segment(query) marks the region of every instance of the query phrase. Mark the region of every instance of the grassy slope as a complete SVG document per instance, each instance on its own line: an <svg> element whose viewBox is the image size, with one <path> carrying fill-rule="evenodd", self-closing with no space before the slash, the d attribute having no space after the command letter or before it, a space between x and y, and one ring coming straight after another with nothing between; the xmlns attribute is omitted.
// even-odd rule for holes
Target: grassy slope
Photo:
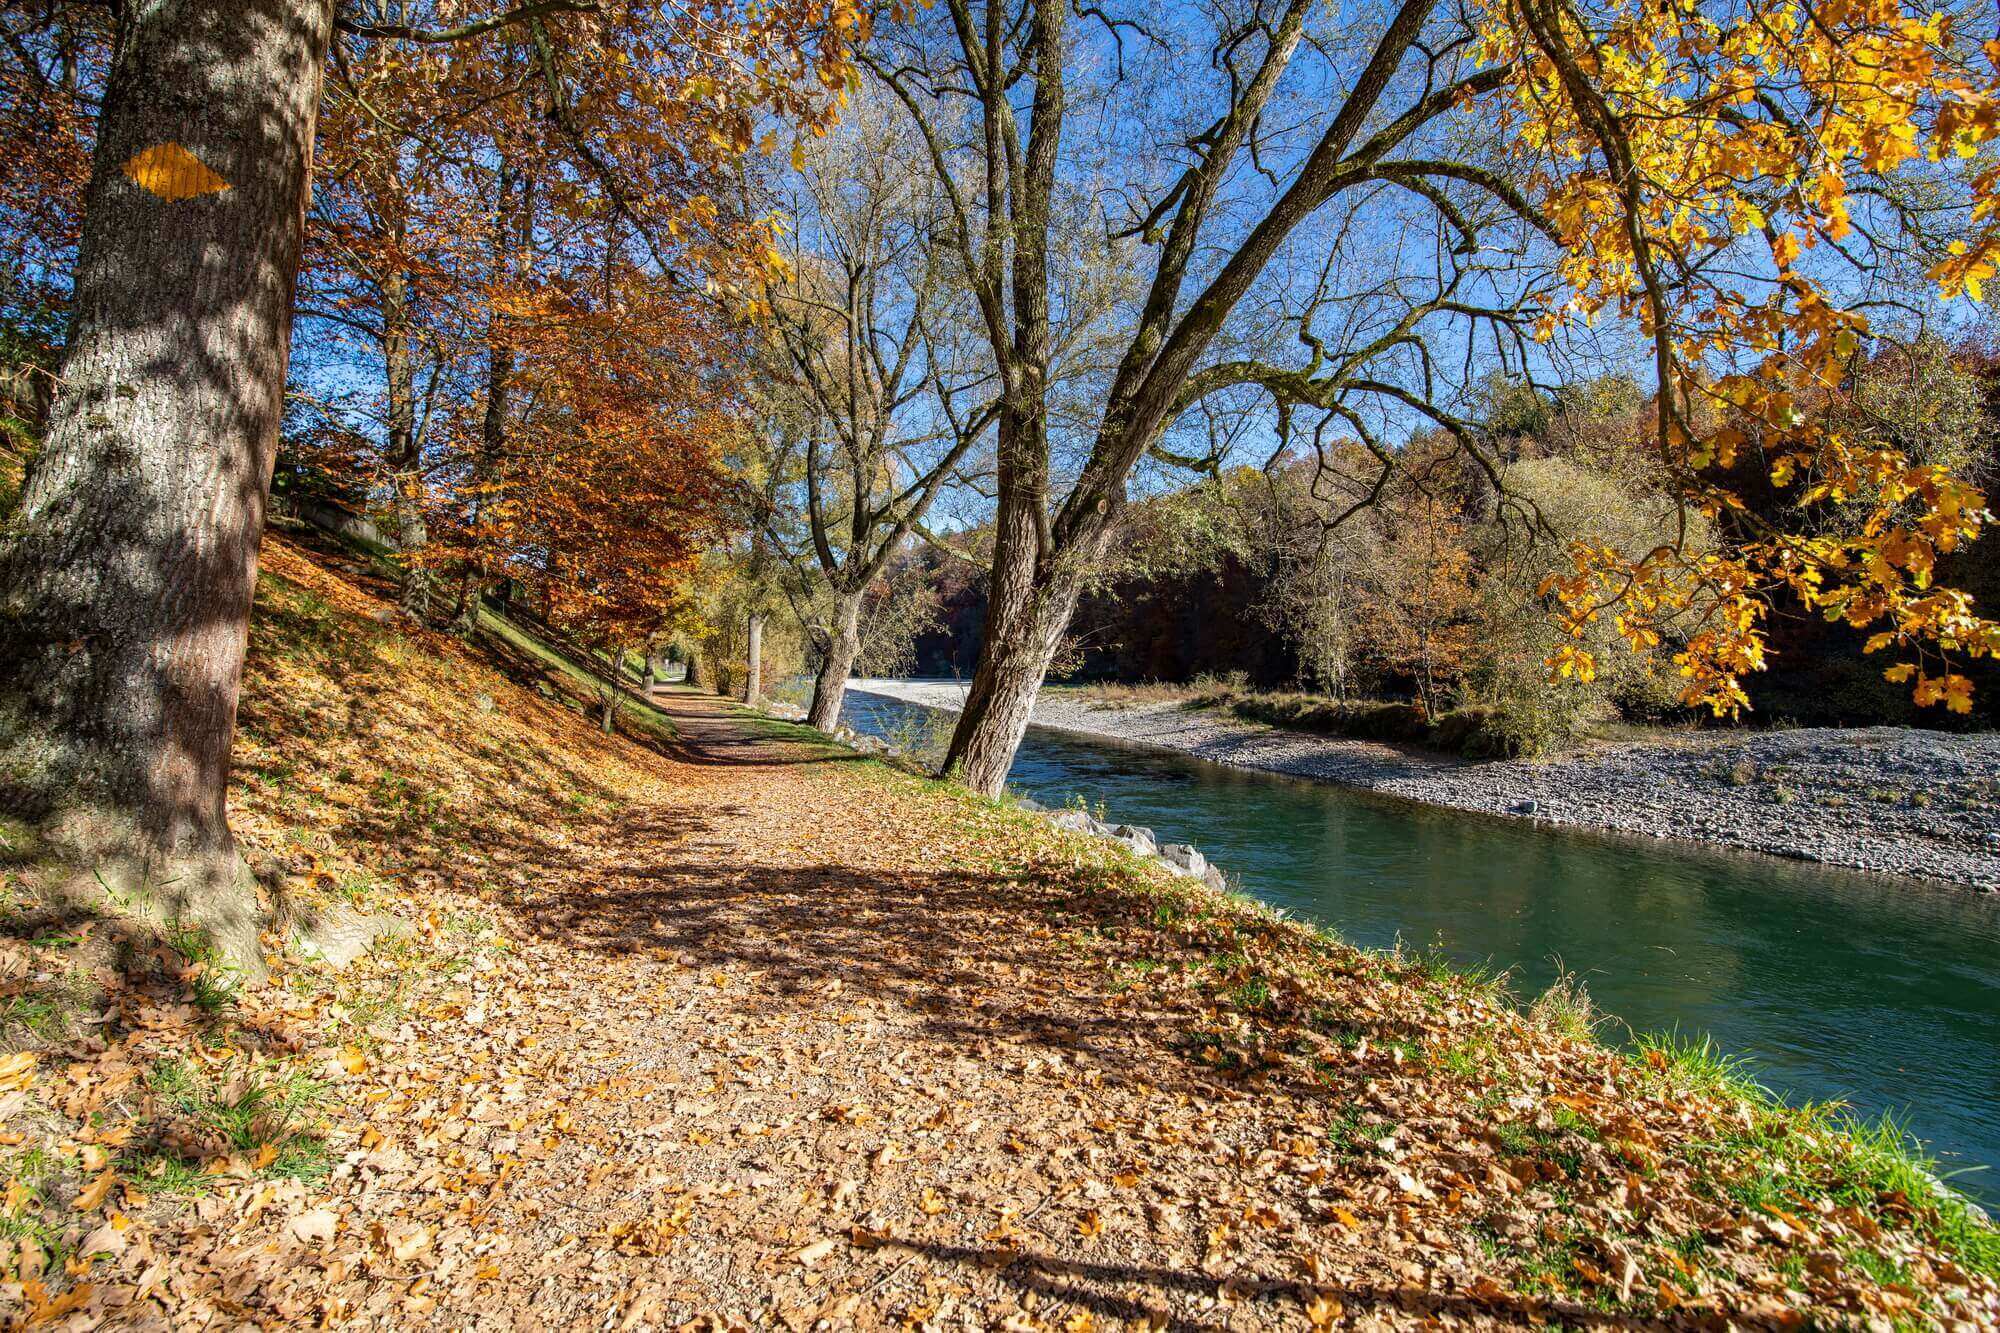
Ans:
<svg viewBox="0 0 2000 1333"><path fill-rule="evenodd" d="M0 1113L6 1120L0 1259L25 1309L110 1308L152 1255L172 1263L205 1195L241 1200L267 1189L279 1208L306 1208L357 1137L339 1073L373 1060L379 1042L470 973L504 974L508 959L497 902L530 866L557 863L578 829L643 796L660 775L644 746L596 732L593 681L518 631L501 633L489 657L402 621L369 591L366 565L308 556L281 540L268 548L243 707L234 815L248 854L289 897L393 913L403 931L350 975L290 967L268 991L236 1001L207 987L195 945L123 957L90 948L104 923L48 920L17 900L0 946L0 974L13 979L0 1018ZM1066 935L1059 946L1133 995L1191 1007L1187 1055L1248 1087L1319 1077L1320 1061L1357 1062L1346 1017L1362 1004L1400 1033L1386 1056L1452 1124L1492 1126L1484 1153L1547 1224L1509 1232L1466 1215L1459 1228L1512 1290L1643 1315L1708 1292L1773 1319L1811 1299L1819 1318L1992 1316L2000 1239L1931 1187L1897 1136L1855 1131L1831 1112L1786 1110L1754 1094L1705 1051L1661 1042L1626 1057L1593 1045L1583 1011L1555 1001L1523 1016L1485 984L1420 957L1369 955L1004 808L870 762L831 766L863 802L889 801L1021 875L1061 876L1119 926ZM1345 1124L1342 1160L1371 1171L1381 1129L1364 1111ZM803 729L758 722L771 739L811 741ZM1613 1259L1622 1253L1647 1274L1635 1291Z"/></svg>
<svg viewBox="0 0 2000 1333"><path fill-rule="evenodd" d="M528 652L480 651L412 625L392 609L377 569L347 553L313 555L277 537L266 548L239 720L231 817L247 860L293 910L359 909L395 918L398 927L372 958L341 976L305 963L282 968L264 991L233 998L209 977L197 938L132 939L116 921L43 908L32 891L36 848L16 830L0 829L0 1053L0 1181L0 1306L51 1318L88 1301L116 1303L114 1275L132 1256L169 1255L203 1199L269 1185L280 1203L324 1182L339 1150L353 1146L338 1086L343 1052L369 1045L371 1027L409 1012L421 994L492 960L500 937L480 901L530 849L560 849L572 825L618 807L651 781L630 742L598 732L595 685ZM651 714L639 733L648 745L672 729L665 717L632 701L621 720Z"/></svg>

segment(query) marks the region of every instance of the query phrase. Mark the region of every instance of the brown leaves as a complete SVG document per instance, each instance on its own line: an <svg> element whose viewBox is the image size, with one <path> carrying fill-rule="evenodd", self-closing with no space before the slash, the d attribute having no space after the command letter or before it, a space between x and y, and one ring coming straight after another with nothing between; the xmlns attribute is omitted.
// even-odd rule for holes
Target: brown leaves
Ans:
<svg viewBox="0 0 2000 1333"><path fill-rule="evenodd" d="M119 1177L115 1170L106 1169L86 1185L78 1194L71 1205L79 1211L92 1212L102 1206Z"/></svg>
<svg viewBox="0 0 2000 1333"><path fill-rule="evenodd" d="M340 1215L331 1208L322 1207L301 1213L291 1218L286 1225L287 1233L302 1243L311 1244L331 1242L340 1228Z"/></svg>
<svg viewBox="0 0 2000 1333"><path fill-rule="evenodd" d="M393 863L407 943L350 975L281 977L267 1012L291 1025L299 1067L333 1085L323 1180L256 1179L279 1162L272 1137L230 1152L196 1201L109 1185L95 1214L56 1213L100 1255L85 1276L105 1310L151 1301L178 1325L249 1318L287 1327L341 1319L459 1327L505 1308L563 1327L769 1308L794 1327L862 1327L869 1318L1049 1328L1113 1301L1136 1322L1288 1327L1359 1316L1349 1291L1417 1288L1510 1321L1555 1320L1591 1271L1590 1297L1625 1316L1668 1307L1691 1321L1740 1318L1801 1244L1813 1310L1887 1312L1895 1294L1857 1278L1846 1253L1864 1244L1916 1269L1905 1220L1875 1207L1728 1215L1697 1193L1689 1144L1715 1128L1716 1106L1647 1091L1666 1082L1587 1045L1552 1043L1493 1009L1275 927L1226 914L1168 932L1152 926L1155 898L938 789L841 765L788 763L783 745L728 750L742 764L675 762L590 734L447 645L416 652L387 700L410 711L389 752L335 749L331 758L434 784L456 769L486 803L465 803L467 827L367 835L334 803L295 812L325 822L328 865L364 846ZM9 1214L34 1219L152 1143L152 1124L135 1118L151 1053L122 1048L74 1080L48 1072L26 1094L59 1096L83 1109L54 1190L14 1179ZM1261 1088L1215 1077L1192 1057L1188 1033L1226 1029L1245 1050L1286 1050L1306 1032L1289 1008L1349 1017L1369 1035L1318 1064L1274 1064ZM1298 1004L1232 1017L1171 978L1227 948L1297 988ZM1135 1004L1106 1019L1096 983L1123 950L1166 962ZM625 805L588 833L527 788L575 791L579 773ZM1476 1035L1491 1085L1438 1074L1428 1057ZM55 1300L56 1263L22 1256L15 1273ZM338 712L327 666L288 685ZM364 620L371 602L330 578L318 594ZM1924 1299L1972 1290L1932 1257ZM162 1049L192 1050L197 1031L165 1023ZM710 711L688 703L677 720L691 738ZM1700 1266L1666 1240L1704 1236ZM276 565L306 577L279 543Z"/></svg>

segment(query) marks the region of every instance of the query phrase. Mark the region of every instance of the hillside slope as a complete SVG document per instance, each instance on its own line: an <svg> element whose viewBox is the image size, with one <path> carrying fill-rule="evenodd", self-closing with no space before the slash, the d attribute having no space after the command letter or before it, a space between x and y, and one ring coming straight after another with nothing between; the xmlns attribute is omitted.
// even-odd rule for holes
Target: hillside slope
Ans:
<svg viewBox="0 0 2000 1333"><path fill-rule="evenodd" d="M239 744L236 827L279 896L361 906L399 928L344 972L294 960L262 991L231 999L208 985L197 949L121 956L94 946L103 922L49 922L16 901L0 960L11 983L1 1084L5 1298L16 1314L79 1327L112 1324L617 1327L1244 1328L1362 1324L2000 1322L2000 1242L1917 1174L1892 1140L1855 1143L1831 1120L1750 1101L1703 1052L1655 1044L1633 1058L1594 1045L1574 994L1552 995L1529 1014L1426 957L1364 954L1028 817L688 693L664 705L676 739L604 737L544 655L490 644L491 657L407 623L358 567L274 540L267 551Z"/></svg>

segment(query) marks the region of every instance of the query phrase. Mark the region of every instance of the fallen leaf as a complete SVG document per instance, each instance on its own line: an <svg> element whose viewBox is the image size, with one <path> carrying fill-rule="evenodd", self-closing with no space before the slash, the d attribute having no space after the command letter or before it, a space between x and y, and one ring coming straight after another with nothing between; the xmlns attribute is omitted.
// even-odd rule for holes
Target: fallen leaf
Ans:
<svg viewBox="0 0 2000 1333"><path fill-rule="evenodd" d="M88 1184L75 1198L73 1205L79 1211L93 1211L102 1205L117 1179L116 1170L105 1170Z"/></svg>
<svg viewBox="0 0 2000 1333"><path fill-rule="evenodd" d="M318 1208L293 1217L287 1224L287 1229L293 1237L304 1243L326 1242L332 1240L337 1232L339 1224L339 1215L331 1208Z"/></svg>

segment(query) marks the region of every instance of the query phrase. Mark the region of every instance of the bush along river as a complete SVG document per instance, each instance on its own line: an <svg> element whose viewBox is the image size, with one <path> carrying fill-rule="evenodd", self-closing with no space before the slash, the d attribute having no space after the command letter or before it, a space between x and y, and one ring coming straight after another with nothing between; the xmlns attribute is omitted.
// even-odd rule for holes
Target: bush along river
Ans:
<svg viewBox="0 0 2000 1333"><path fill-rule="evenodd" d="M1741 1058L1758 1081L1790 1101L1843 1101L1864 1117L1890 1116L1925 1144L1950 1184L1992 1209L2000 1200L2000 895L1651 840L1588 835L1430 807L1321 783L1244 771L1162 751L1031 728L1010 773L1009 788L1056 808L1079 798L1112 822L1152 827L1161 842L1193 843L1242 890L1366 947L1440 948L1457 961L1508 969L1515 993L1532 998L1564 971L1584 981L1598 1010L1615 1018L1600 1034L1675 1032ZM895 740L949 722L949 714L850 690L842 719L858 733Z"/></svg>

